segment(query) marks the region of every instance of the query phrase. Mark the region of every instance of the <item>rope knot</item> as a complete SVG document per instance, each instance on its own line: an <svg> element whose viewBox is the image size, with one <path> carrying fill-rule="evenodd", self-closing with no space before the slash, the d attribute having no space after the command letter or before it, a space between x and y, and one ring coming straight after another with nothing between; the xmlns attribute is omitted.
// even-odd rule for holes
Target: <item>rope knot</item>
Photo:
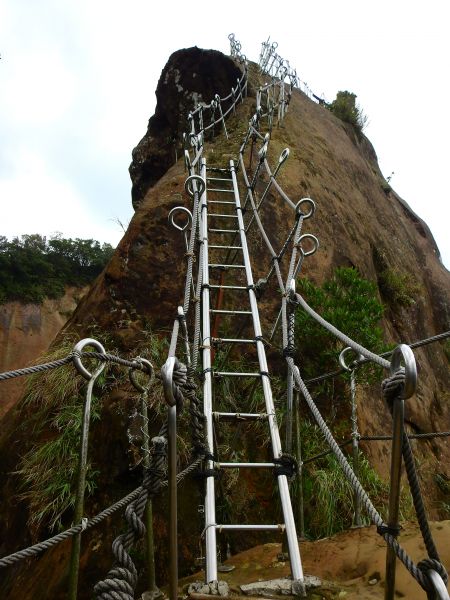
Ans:
<svg viewBox="0 0 450 600"><path fill-rule="evenodd" d="M283 357L289 357L294 358L296 353L296 349L294 345L287 345L283 350Z"/></svg>
<svg viewBox="0 0 450 600"><path fill-rule="evenodd" d="M440 575L446 587L448 583L448 574L443 564L438 560L430 558L426 558L418 563L417 567L422 573L426 579L428 586L427 591L434 590L434 588L430 581L427 572L430 570L434 570Z"/></svg>
<svg viewBox="0 0 450 600"><path fill-rule="evenodd" d="M391 376L386 379L382 381L382 390L383 396L390 408L394 400L398 398L402 398L404 393L405 383L405 370L402 366Z"/></svg>
<svg viewBox="0 0 450 600"><path fill-rule="evenodd" d="M402 527L398 525L394 526L390 526L385 523L383 523L377 526L377 533L382 536L386 534L396 537L399 535L401 528Z"/></svg>

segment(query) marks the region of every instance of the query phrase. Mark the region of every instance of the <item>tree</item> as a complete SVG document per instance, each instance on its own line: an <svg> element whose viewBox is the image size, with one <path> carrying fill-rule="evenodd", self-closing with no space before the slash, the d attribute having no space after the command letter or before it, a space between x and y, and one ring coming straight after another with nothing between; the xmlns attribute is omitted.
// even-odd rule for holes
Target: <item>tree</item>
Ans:
<svg viewBox="0 0 450 600"><path fill-rule="evenodd" d="M85 240L80 238L74 240L70 238L66 239L59 234L48 239L38 234L27 234L14 238L10 243L5 236L0 236L0 302L12 300L18 300L24 302L42 302L45 297L56 298L62 296L67 285L84 286L94 279L102 270L110 259L114 251L111 245L106 243L102 244L92 239Z"/></svg>
<svg viewBox="0 0 450 600"><path fill-rule="evenodd" d="M361 108L356 102L356 94L346 91L338 91L335 99L329 106L330 111L343 121L351 124L354 126L358 133L361 133L368 124L368 119Z"/></svg>

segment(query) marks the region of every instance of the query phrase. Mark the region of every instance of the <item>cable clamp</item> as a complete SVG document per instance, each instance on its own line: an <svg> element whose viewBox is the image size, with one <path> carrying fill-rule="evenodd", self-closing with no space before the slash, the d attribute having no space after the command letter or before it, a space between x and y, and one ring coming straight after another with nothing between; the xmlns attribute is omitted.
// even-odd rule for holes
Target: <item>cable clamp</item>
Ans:
<svg viewBox="0 0 450 600"><path fill-rule="evenodd" d="M386 523L382 523L382 524L377 526L377 533L381 535L382 536L386 534L396 537L398 536L401 530L401 526L400 525L394 526L390 526Z"/></svg>
<svg viewBox="0 0 450 600"><path fill-rule="evenodd" d="M260 371L260 373L261 377L265 376L269 378L270 380L270 376L268 372L266 371Z"/></svg>
<svg viewBox="0 0 450 600"><path fill-rule="evenodd" d="M283 349L283 357L289 357L294 358L296 353L296 349L294 345L289 345L284 348Z"/></svg>
<svg viewBox="0 0 450 600"><path fill-rule="evenodd" d="M282 454L282 456L273 460L276 466L274 468L274 476L284 475L290 478L294 477L298 471L298 464L295 458L288 454Z"/></svg>

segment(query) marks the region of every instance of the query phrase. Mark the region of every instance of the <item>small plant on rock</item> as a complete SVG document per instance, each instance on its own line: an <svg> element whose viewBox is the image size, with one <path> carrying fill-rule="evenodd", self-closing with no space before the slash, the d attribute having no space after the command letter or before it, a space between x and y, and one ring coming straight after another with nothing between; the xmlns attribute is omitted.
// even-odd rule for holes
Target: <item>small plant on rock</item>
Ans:
<svg viewBox="0 0 450 600"><path fill-rule="evenodd" d="M346 91L338 91L336 97L336 98L329 106L330 111L341 120L354 126L357 131L360 135L368 124L368 117L364 113L361 107L356 102L356 94Z"/></svg>

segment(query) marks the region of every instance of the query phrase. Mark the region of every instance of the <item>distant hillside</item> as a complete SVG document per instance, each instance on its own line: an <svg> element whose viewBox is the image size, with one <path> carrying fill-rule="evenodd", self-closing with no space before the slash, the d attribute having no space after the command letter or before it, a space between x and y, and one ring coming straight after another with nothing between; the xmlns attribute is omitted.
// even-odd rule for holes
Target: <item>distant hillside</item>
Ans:
<svg viewBox="0 0 450 600"><path fill-rule="evenodd" d="M115 251L109 243L102 244L92 239L66 239L59 235L48 238L37 234L14 237L10 242L5 236L0 236L0 303L11 301L41 304L45 298L54 299L63 297L67 286L82 287L88 284L99 275Z"/></svg>

